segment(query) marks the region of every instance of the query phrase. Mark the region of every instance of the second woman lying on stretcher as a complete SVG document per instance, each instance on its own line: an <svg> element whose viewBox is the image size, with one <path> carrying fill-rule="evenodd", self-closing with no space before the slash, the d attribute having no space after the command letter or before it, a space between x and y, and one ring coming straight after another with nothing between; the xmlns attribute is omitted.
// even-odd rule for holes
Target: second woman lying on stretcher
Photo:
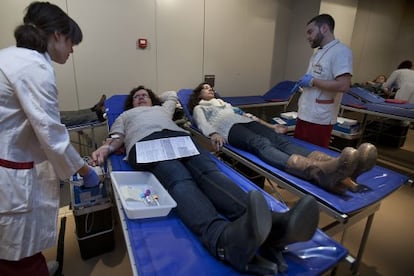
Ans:
<svg viewBox="0 0 414 276"><path fill-rule="evenodd" d="M349 188L355 192L359 186L351 179L371 169L375 164L377 156L376 148L372 144L364 143L357 149L346 147L338 158L334 158L319 151L312 151L291 141L284 135L280 133L283 129L274 126L238 109L220 99L216 98L214 90L208 83L201 83L194 90L189 102L189 110L193 112L193 117L195 122L204 135L209 137L213 145L218 149L226 143L254 154L267 163L275 167L310 181L331 192L338 193L343 193Z"/></svg>

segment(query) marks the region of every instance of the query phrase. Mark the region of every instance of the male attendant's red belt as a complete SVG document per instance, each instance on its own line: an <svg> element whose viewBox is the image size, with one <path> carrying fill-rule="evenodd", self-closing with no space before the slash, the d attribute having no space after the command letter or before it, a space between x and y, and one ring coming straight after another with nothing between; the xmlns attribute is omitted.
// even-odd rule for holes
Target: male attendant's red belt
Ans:
<svg viewBox="0 0 414 276"><path fill-rule="evenodd" d="M3 167L13 169L32 169L34 166L34 162L17 162L1 159L0 160L0 166Z"/></svg>
<svg viewBox="0 0 414 276"><path fill-rule="evenodd" d="M330 104L334 103L334 99L324 99L326 100L320 99L315 99L315 102L319 104Z"/></svg>

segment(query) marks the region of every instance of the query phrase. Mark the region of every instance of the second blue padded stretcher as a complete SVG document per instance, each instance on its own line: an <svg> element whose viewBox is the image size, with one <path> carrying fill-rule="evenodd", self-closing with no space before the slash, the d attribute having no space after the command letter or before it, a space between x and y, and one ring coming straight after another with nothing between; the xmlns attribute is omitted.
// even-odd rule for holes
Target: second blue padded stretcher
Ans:
<svg viewBox="0 0 414 276"><path fill-rule="evenodd" d="M414 118L414 104L406 103L403 102L397 103L399 101L392 101L381 97L363 88L359 87L352 87L348 92L344 93L342 99L341 104L344 106L348 106L356 108L362 110L359 112L364 113L364 110L381 113L383 117L387 117L387 115L392 115L401 117L402 120L406 119L412 121Z"/></svg>
<svg viewBox="0 0 414 276"><path fill-rule="evenodd" d="M303 191L304 193L313 195L320 201L342 214L350 214L358 211L383 199L396 190L408 181L408 177L404 175L379 166L376 166L371 170L363 174L358 178L357 181L370 189L362 193L353 193L349 191L343 196L330 193L312 183L278 169L264 162L253 154L226 144L224 147L241 156L252 163L262 168L298 189ZM191 89L181 89L178 93L179 99L187 117L191 120L192 116L188 109L187 105L192 91ZM289 138L293 141L309 149L323 151L337 157L338 153L294 138Z"/></svg>
<svg viewBox="0 0 414 276"><path fill-rule="evenodd" d="M243 107L252 106L280 105L287 105L294 94L298 89L297 83L293 81L286 80L278 83L268 91L262 95L244 96L227 96L221 95L221 98L225 101L235 106L245 106Z"/></svg>

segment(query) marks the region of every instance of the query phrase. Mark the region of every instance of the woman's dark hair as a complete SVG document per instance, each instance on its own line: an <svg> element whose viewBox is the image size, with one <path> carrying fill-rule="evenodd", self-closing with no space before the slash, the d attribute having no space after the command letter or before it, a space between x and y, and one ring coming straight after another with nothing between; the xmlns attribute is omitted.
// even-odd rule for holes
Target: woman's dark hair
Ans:
<svg viewBox="0 0 414 276"><path fill-rule="evenodd" d="M203 86L207 84L210 85L210 83L206 82L202 82L194 89L192 95L191 94L187 107L188 105L188 108L191 113L193 112L194 107L198 105L201 99L200 96L202 89L203 91Z"/></svg>
<svg viewBox="0 0 414 276"><path fill-rule="evenodd" d="M153 105L161 105L161 102L158 96L150 89L142 85L132 89L126 99L124 105L124 109L125 111L133 108L133 97L136 92L140 90L144 90L148 93Z"/></svg>
<svg viewBox="0 0 414 276"><path fill-rule="evenodd" d="M26 9L26 14L23 19L24 24L21 25L16 28L14 34L16 41L16 46L19 47L35 50L41 53L45 53L47 50L47 45L49 36L57 32L67 37L66 38L71 40L74 45L78 44L82 41L83 35L79 25L60 8L57 6L48 2L32 2Z"/></svg>
<svg viewBox="0 0 414 276"><path fill-rule="evenodd" d="M398 65L397 69L411 69L413 65L411 61L409 60L405 60L403 61Z"/></svg>

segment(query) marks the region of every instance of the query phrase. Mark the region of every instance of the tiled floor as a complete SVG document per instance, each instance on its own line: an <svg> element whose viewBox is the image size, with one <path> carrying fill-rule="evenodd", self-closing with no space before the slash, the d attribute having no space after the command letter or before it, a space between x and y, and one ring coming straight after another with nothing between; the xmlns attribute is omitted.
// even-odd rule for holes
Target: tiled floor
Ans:
<svg viewBox="0 0 414 276"><path fill-rule="evenodd" d="M380 209L376 214L374 220L363 257L363 261L359 269L360 275L378 276L409 275L414 275L414 220L413 216L414 206L414 188L410 186L405 186L382 201ZM61 214L67 216L67 223L65 239L65 257L63 271L65 276L84 276L91 275L101 276L112 275L127 276L132 275L128 256L119 223L115 224L114 232L115 236L115 250L87 260L82 260L80 253L74 225L74 218L71 210L66 206L61 208ZM354 255L357 251L365 221L364 220L348 228L345 236L344 245ZM414 151L414 130L410 130L404 148ZM349 263L341 263L336 275L350 275ZM293 202L297 199L285 191L279 191L287 202ZM56 255L56 247L44 252L47 259L52 260ZM63 192L62 197L62 203L68 202L68 192ZM330 219L321 214L321 224ZM338 235L334 237L338 241L342 238Z"/></svg>

